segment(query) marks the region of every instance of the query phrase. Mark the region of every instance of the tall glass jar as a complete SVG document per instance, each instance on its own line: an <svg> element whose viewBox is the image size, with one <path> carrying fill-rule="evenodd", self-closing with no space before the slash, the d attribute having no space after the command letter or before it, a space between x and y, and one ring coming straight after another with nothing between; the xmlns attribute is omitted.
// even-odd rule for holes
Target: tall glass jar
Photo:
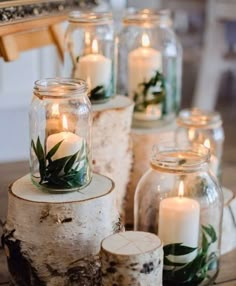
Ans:
<svg viewBox="0 0 236 286"><path fill-rule="evenodd" d="M188 285L209 285L215 278L218 272L219 264L223 204L223 197L222 192L217 182L208 170L209 150L205 146L199 145L185 145L179 146L170 144L156 146L150 165L150 169L143 176L139 182L136 190L135 197L134 213L135 217L135 230L152 232L158 234L164 245L164 273L163 277L164 285L173 285L177 286Z"/></svg>
<svg viewBox="0 0 236 286"><path fill-rule="evenodd" d="M177 140L185 140L192 144L202 144L209 148L211 153L210 163L210 168L214 175L220 179L221 175L221 168L223 148L224 138L224 131L222 125L222 120L221 115L217 112L213 112L201 110L196 108L190 109L185 109L180 112L177 119L177 123L178 127L176 132Z"/></svg>
<svg viewBox="0 0 236 286"><path fill-rule="evenodd" d="M31 176L33 183L42 188L57 192L77 190L82 188L89 184L91 177L91 126L92 122L91 105L87 93L87 84L82 80L77 80L64 78L41 79L35 82L33 97L30 110L30 139L31 143L30 150L30 162Z"/></svg>
<svg viewBox="0 0 236 286"><path fill-rule="evenodd" d="M115 66L116 42L114 39L114 33L112 17L110 13L87 12L81 13L78 11L74 11L69 16L69 23L65 37L65 55L64 59L65 75L74 78L84 79L87 83L89 88L89 96L92 103L100 103L108 100L115 94Z"/></svg>
<svg viewBox="0 0 236 286"><path fill-rule="evenodd" d="M182 48L172 28L172 23L169 11L163 10L156 12L145 9L145 10L131 12L126 15L123 20L123 28L119 38L119 52L118 85L118 93L122 94L126 94L135 101L133 120L133 125L139 127L153 127L161 125L174 119L179 110L181 95L182 57Z"/></svg>

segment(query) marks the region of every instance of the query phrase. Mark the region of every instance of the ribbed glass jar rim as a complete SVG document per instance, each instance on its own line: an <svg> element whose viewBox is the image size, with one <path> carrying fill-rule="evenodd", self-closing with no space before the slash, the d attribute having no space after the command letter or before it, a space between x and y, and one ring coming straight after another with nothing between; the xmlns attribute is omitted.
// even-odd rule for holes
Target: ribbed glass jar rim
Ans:
<svg viewBox="0 0 236 286"><path fill-rule="evenodd" d="M44 78L46 79L37 80L34 85L34 95L42 99L45 98L63 98L78 97L87 94L88 89L87 84L84 80L79 79L63 78Z"/></svg>
<svg viewBox="0 0 236 286"><path fill-rule="evenodd" d="M153 149L153 153L151 163L152 168L157 169L164 172L178 173L180 172L184 173L188 173L195 172L202 169L206 166L210 159L210 150L203 145L197 144L191 144L183 142L181 144L177 144L169 142L165 143L154 145Z"/></svg>
<svg viewBox="0 0 236 286"><path fill-rule="evenodd" d="M167 27L172 26L172 24L171 15L169 10L152 10L148 9L136 10L132 9L134 10L129 10L123 18L123 24L126 25L150 27L158 25Z"/></svg>
<svg viewBox="0 0 236 286"><path fill-rule="evenodd" d="M217 112L212 112L195 108L191 108L193 109L185 109L181 111L180 111L179 115L177 119L177 125L192 128L212 129L217 128L222 126L222 120L221 115Z"/></svg>
<svg viewBox="0 0 236 286"><path fill-rule="evenodd" d="M86 12L74 11L69 14L69 22L74 23L76 23L82 25L99 25L112 23L112 14L107 12Z"/></svg>

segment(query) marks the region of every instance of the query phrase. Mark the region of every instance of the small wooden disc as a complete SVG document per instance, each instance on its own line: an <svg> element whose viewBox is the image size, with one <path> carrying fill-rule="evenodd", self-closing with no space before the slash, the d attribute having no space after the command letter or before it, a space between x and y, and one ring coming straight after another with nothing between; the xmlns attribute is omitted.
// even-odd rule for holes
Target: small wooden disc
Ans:
<svg viewBox="0 0 236 286"><path fill-rule="evenodd" d="M102 248L107 252L109 252L116 255L136 255L146 253L162 247L162 244L160 239L155 235L151 233L146 232L132 231L128 231L126 232L118 233L110 236L104 239L102 243Z"/></svg>
<svg viewBox="0 0 236 286"><path fill-rule="evenodd" d="M49 203L60 203L80 201L85 201L95 199L103 196L109 193L114 189L114 185L113 181L109 178L98 174L93 174L92 180L90 184L86 187L78 191L69 192L63 193L51 193L39 188L32 183L30 175L29 174L14 182L10 189L12 193L19 198L30 201L34 202Z"/></svg>

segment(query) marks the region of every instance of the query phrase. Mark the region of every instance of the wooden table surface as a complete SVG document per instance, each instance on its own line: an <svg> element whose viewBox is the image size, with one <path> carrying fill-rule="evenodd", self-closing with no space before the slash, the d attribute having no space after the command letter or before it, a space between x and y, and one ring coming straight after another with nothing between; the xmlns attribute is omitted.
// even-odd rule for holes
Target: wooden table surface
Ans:
<svg viewBox="0 0 236 286"><path fill-rule="evenodd" d="M0 218L3 222L5 218L7 210L7 195L8 185L18 178L24 175L29 172L28 163L26 162L16 162L18 163L0 164ZM236 286L236 248L235 250L225 255L221 259L221 263L220 272L214 285L229 286ZM235 190L236 186L236 175L235 177L236 169L236 163L225 165L223 169L223 181L226 187L230 188ZM6 262L4 254L2 249L0 247L0 285L8 285L8 274ZM0 226L0 236L2 231Z"/></svg>

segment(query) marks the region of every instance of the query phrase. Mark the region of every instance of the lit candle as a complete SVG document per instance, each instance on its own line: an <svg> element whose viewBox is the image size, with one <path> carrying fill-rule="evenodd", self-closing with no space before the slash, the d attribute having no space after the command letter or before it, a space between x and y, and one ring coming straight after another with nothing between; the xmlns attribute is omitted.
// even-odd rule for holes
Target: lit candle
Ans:
<svg viewBox="0 0 236 286"><path fill-rule="evenodd" d="M73 155L81 149L83 142L84 139L73 133L68 131L64 131L57 133L51 135L47 138L46 147L48 153L55 145L61 141L63 141L62 142L59 148L52 158L54 160ZM68 130L68 124L67 119L65 115L63 115L62 120L63 128L64 130Z"/></svg>
<svg viewBox="0 0 236 286"><path fill-rule="evenodd" d="M128 56L128 75L129 95L132 99L134 93L138 88L140 84L149 80L155 75L156 71L162 72L162 60L161 53L157 50L150 47L150 40L147 34L145 32L142 36L142 46L130 52Z"/></svg>
<svg viewBox="0 0 236 286"><path fill-rule="evenodd" d="M211 144L209 139L205 139L204 144L204 146L208 148L210 150L211 154L209 165L209 167L212 172L216 177L218 176L219 166L219 161L215 155L213 153L211 148Z"/></svg>
<svg viewBox="0 0 236 286"><path fill-rule="evenodd" d="M160 202L159 215L159 231L158 236L163 240L164 245L177 243L181 243L186 246L194 248L198 246L199 233L200 211L200 205L196 200L189 198L184 197L184 186L182 180L179 185L179 196L175 197L165 198ZM174 257L175 262L185 262L190 260L194 258L191 254L183 258L179 257Z"/></svg>
<svg viewBox="0 0 236 286"><path fill-rule="evenodd" d="M75 77L85 80L88 82L89 80L90 88L92 89L98 86L102 86L107 87L110 83L111 79L112 63L110 59L98 53L98 43L96 39L95 38L92 42L92 53L84 56L80 58L77 64L77 69L75 75Z"/></svg>
<svg viewBox="0 0 236 286"><path fill-rule="evenodd" d="M47 115L50 117L47 120L47 134L49 135L55 133L57 133L60 129L61 131L61 121L59 119L60 115L59 108L59 104L57 103L55 103L52 105L51 114Z"/></svg>

